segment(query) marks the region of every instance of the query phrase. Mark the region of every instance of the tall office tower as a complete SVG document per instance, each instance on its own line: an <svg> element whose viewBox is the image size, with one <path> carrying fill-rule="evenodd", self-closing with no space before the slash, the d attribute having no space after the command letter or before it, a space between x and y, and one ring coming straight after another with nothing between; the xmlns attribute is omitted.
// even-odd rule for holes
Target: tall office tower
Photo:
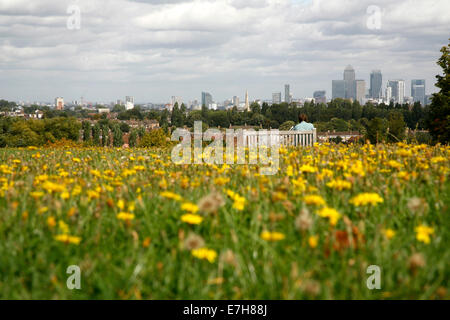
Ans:
<svg viewBox="0 0 450 320"><path fill-rule="evenodd" d="M288 85L287 83L285 86L285 102L289 104L290 103L291 103L290 87L289 83Z"/></svg>
<svg viewBox="0 0 450 320"><path fill-rule="evenodd" d="M234 106L239 107L240 101L239 97L235 96L234 96L232 100L233 107Z"/></svg>
<svg viewBox="0 0 450 320"><path fill-rule="evenodd" d="M281 92L277 92L279 93L273 93L272 96L272 103L275 104L280 104L281 102Z"/></svg>
<svg viewBox="0 0 450 320"><path fill-rule="evenodd" d="M385 96L385 101L388 105L391 102L392 98L392 88L388 86L386 89Z"/></svg>
<svg viewBox="0 0 450 320"><path fill-rule="evenodd" d="M211 105L213 101L212 99L212 95L211 94L206 92L202 92L202 106L204 105L207 107L205 108L210 108Z"/></svg>
<svg viewBox="0 0 450 320"><path fill-rule="evenodd" d="M346 97L346 84L345 80L333 80L332 83L332 99L341 98L345 99Z"/></svg>
<svg viewBox="0 0 450 320"><path fill-rule="evenodd" d="M393 99L395 103L403 104L404 103L405 91L405 81L403 80L389 80L388 83L388 87L392 87L392 99Z"/></svg>
<svg viewBox="0 0 450 320"><path fill-rule="evenodd" d="M172 106L175 106L176 103L178 103L178 107L180 108L183 102L181 97L173 96L171 98L171 102Z"/></svg>
<svg viewBox="0 0 450 320"><path fill-rule="evenodd" d="M365 97L366 86L364 80L357 80L355 81L356 93L356 101L357 101L361 104L363 104Z"/></svg>
<svg viewBox="0 0 450 320"><path fill-rule="evenodd" d="M64 99L62 97L59 97L55 98L55 109L58 110L63 110L64 108Z"/></svg>
<svg viewBox="0 0 450 320"><path fill-rule="evenodd" d="M370 75L370 85L369 94L370 98L375 99L380 99L382 94L382 74L380 70L374 70Z"/></svg>
<svg viewBox="0 0 450 320"><path fill-rule="evenodd" d="M426 89L425 80L423 79L413 79L415 80L411 80L411 95L414 100L414 102L420 102L422 106L426 106Z"/></svg>
<svg viewBox="0 0 450 320"><path fill-rule="evenodd" d="M125 104L126 110L130 110L134 108L134 97L130 96L126 96L125 100Z"/></svg>
<svg viewBox="0 0 450 320"><path fill-rule="evenodd" d="M326 91L315 91L313 94L313 96L316 104L317 103L326 103Z"/></svg>
<svg viewBox="0 0 450 320"><path fill-rule="evenodd" d="M248 94L248 90L246 91L245 100L245 111L246 109L249 113L250 109Z"/></svg>
<svg viewBox="0 0 450 320"><path fill-rule="evenodd" d="M351 65L349 65L345 68L344 73L344 80L346 83L346 93L345 98L348 99L355 99L356 97L356 92L355 75L355 71Z"/></svg>

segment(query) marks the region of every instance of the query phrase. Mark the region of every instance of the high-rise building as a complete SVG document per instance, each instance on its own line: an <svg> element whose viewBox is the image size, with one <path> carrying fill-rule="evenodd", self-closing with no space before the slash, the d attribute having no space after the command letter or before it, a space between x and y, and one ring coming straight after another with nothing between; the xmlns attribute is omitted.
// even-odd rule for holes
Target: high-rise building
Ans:
<svg viewBox="0 0 450 320"><path fill-rule="evenodd" d="M405 91L405 81L403 80L389 80L388 83L388 87L392 87L392 100L396 103L402 104L404 103Z"/></svg>
<svg viewBox="0 0 450 320"><path fill-rule="evenodd" d="M55 109L58 110L63 110L64 108L64 99L62 97L59 97L55 98Z"/></svg>
<svg viewBox="0 0 450 320"><path fill-rule="evenodd" d="M344 80L346 83L346 91L345 98L348 99L355 99L356 97L356 92L355 75L355 71L351 65L349 65L345 68L344 73Z"/></svg>
<svg viewBox="0 0 450 320"><path fill-rule="evenodd" d="M313 96L316 104L317 103L326 103L326 91L315 91L313 94Z"/></svg>
<svg viewBox="0 0 450 320"><path fill-rule="evenodd" d="M290 103L291 103L290 87L289 83L288 85L287 83L285 86L285 102L289 104Z"/></svg>
<svg viewBox="0 0 450 320"><path fill-rule="evenodd" d="M248 90L246 91L245 100L245 107L244 105L245 110L250 111L250 108L248 94Z"/></svg>
<svg viewBox="0 0 450 320"><path fill-rule="evenodd" d="M238 96L234 96L232 100L233 107L234 106L239 107L240 101L239 97Z"/></svg>
<svg viewBox="0 0 450 320"><path fill-rule="evenodd" d="M380 70L374 70L370 75L370 85L369 94L370 98L375 99L380 99L382 94L382 74Z"/></svg>
<svg viewBox="0 0 450 320"><path fill-rule="evenodd" d="M366 89L365 81L363 80L357 80L355 81L356 93L356 101L357 101L361 104L365 103L364 102Z"/></svg>
<svg viewBox="0 0 450 320"><path fill-rule="evenodd" d="M206 92L202 92L202 106L205 105L209 109L212 104L213 103L212 96L211 94Z"/></svg>
<svg viewBox="0 0 450 320"><path fill-rule="evenodd" d="M385 102L389 104L391 102L392 98L392 88L388 86L386 89L385 96Z"/></svg>
<svg viewBox="0 0 450 320"><path fill-rule="evenodd" d="M125 100L125 104L126 110L130 110L134 108L134 97L130 96L126 96Z"/></svg>
<svg viewBox="0 0 450 320"><path fill-rule="evenodd" d="M345 99L346 97L346 81L344 80L333 80L332 83L332 99L341 98Z"/></svg>
<svg viewBox="0 0 450 320"><path fill-rule="evenodd" d="M420 102L422 106L426 106L426 91L425 80L423 79L413 79L415 80L411 80L411 95L414 100L414 102Z"/></svg>
<svg viewBox="0 0 450 320"><path fill-rule="evenodd" d="M181 97L173 96L171 98L171 103L174 107L176 103L178 103L178 107L180 108L183 102Z"/></svg>
<svg viewBox="0 0 450 320"><path fill-rule="evenodd" d="M272 103L275 104L280 104L281 102L281 92L277 92L279 93L273 93L272 96Z"/></svg>

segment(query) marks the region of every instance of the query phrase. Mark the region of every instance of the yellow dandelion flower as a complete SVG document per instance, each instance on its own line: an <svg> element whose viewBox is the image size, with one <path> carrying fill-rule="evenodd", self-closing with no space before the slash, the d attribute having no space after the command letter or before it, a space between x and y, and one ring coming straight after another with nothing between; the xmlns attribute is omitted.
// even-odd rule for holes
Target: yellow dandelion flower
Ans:
<svg viewBox="0 0 450 320"><path fill-rule="evenodd" d="M181 221L186 223L196 225L200 224L203 220L203 217L199 216L200 215L190 214L186 214L181 216Z"/></svg>
<svg viewBox="0 0 450 320"><path fill-rule="evenodd" d="M311 248L316 248L318 244L318 236L310 236L308 239L308 243Z"/></svg>
<svg viewBox="0 0 450 320"><path fill-rule="evenodd" d="M55 240L69 244L73 244L77 245L81 242L81 238L79 237L74 236L70 236L66 234L63 234L55 236Z"/></svg>
<svg viewBox="0 0 450 320"><path fill-rule="evenodd" d="M160 196L165 198L177 201L182 201L182 197L179 195L169 191L165 191L160 193Z"/></svg>
<svg viewBox="0 0 450 320"><path fill-rule="evenodd" d="M325 207L318 211L318 215L321 217L326 218L328 218L331 225L334 226L336 225L339 220L341 216L341 214L336 210L332 208L326 207Z"/></svg>
<svg viewBox="0 0 450 320"><path fill-rule="evenodd" d="M283 233L277 232L263 231L260 236L263 240L275 242L276 241L280 241L284 239L285 239L285 235Z"/></svg>
<svg viewBox="0 0 450 320"><path fill-rule="evenodd" d="M214 263L217 257L217 252L211 249L205 248L198 248L200 249L195 249L191 251L191 254L195 257L202 260L207 260L211 263Z"/></svg>
<svg viewBox="0 0 450 320"><path fill-rule="evenodd" d="M391 239L395 236L396 232L392 229L386 229L385 231L384 229L384 234L386 238L390 240Z"/></svg>
<svg viewBox="0 0 450 320"><path fill-rule="evenodd" d="M430 243L430 235L434 234L434 228L426 226L427 225L421 225L415 228L416 235L416 239L421 242L425 242L423 243L428 244Z"/></svg>
<svg viewBox="0 0 450 320"><path fill-rule="evenodd" d="M372 205L376 206L378 203L382 203L384 202L383 198L376 193L362 193L352 198L349 202L355 206L361 206Z"/></svg>
<svg viewBox="0 0 450 320"><path fill-rule="evenodd" d="M124 212L120 212L120 213L116 215L117 219L125 221L130 221L134 219L135 217L135 215L130 213Z"/></svg>
<svg viewBox="0 0 450 320"><path fill-rule="evenodd" d="M307 205L313 205L320 206L325 205L325 201L321 196L317 195L308 195L304 197L303 200Z"/></svg>
<svg viewBox="0 0 450 320"><path fill-rule="evenodd" d="M197 213L199 210L198 206L192 203L186 202L181 205L181 209L184 211L189 212L193 214Z"/></svg>

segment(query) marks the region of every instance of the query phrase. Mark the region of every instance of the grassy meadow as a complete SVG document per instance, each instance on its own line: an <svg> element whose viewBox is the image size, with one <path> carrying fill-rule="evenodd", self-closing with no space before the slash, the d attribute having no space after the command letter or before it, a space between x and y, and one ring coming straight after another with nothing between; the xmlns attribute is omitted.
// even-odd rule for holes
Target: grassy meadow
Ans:
<svg viewBox="0 0 450 320"><path fill-rule="evenodd" d="M446 299L450 297L449 147L399 144L388 145L317 145L310 148L281 150L278 175L260 176L256 165L175 165L170 160L170 150L95 148L40 148L0 149L0 299ZM68 290L66 268L75 264L81 268L81 290ZM366 284L370 264L381 267L381 289L369 290Z"/></svg>

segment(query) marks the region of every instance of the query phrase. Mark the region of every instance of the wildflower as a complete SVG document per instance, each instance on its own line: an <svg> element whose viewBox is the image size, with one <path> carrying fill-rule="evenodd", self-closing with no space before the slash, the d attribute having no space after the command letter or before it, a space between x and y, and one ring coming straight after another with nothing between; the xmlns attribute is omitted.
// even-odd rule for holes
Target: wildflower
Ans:
<svg viewBox="0 0 450 320"><path fill-rule="evenodd" d="M182 201L182 197L179 195L169 191L165 191L160 193L160 196L165 198L177 201Z"/></svg>
<svg viewBox="0 0 450 320"><path fill-rule="evenodd" d="M422 208L422 211L426 211L424 210L428 209L428 205L425 200L426 199L415 197L408 199L407 208L413 213L418 213Z"/></svg>
<svg viewBox="0 0 450 320"><path fill-rule="evenodd" d="M336 225L341 215L338 211L332 208L327 207L323 207L318 213L319 216L324 218L328 218L331 225L334 226Z"/></svg>
<svg viewBox="0 0 450 320"><path fill-rule="evenodd" d="M135 217L135 215L130 213L124 212L120 212L120 213L116 215L117 219L125 221L130 221L134 219Z"/></svg>
<svg viewBox="0 0 450 320"><path fill-rule="evenodd" d="M184 211L189 212L193 214L197 213L199 209L197 205L188 202L181 204L181 209Z"/></svg>
<svg viewBox="0 0 450 320"><path fill-rule="evenodd" d="M434 228L429 227L425 225L421 225L415 228L416 235L416 239L421 242L425 242L423 243L428 244L430 243L430 234L431 236L434 232Z"/></svg>
<svg viewBox="0 0 450 320"><path fill-rule="evenodd" d="M300 172L307 173L313 173L317 172L317 168L313 166L306 164L304 165L299 168Z"/></svg>
<svg viewBox="0 0 450 320"><path fill-rule="evenodd" d="M224 200L221 194L219 193L212 193L202 198L198 203L198 207L201 212L210 213L218 212L217 211L218 209L225 204Z"/></svg>
<svg viewBox="0 0 450 320"><path fill-rule="evenodd" d="M287 194L279 191L272 193L271 197L273 202L282 201L287 200Z"/></svg>
<svg viewBox="0 0 450 320"><path fill-rule="evenodd" d="M382 197L375 193L362 193L352 198L349 202L355 206L377 205L379 203L383 203L384 201Z"/></svg>
<svg viewBox="0 0 450 320"><path fill-rule="evenodd" d="M55 227L56 225L56 219L53 217L48 217L47 220L47 225L51 228Z"/></svg>
<svg viewBox="0 0 450 320"><path fill-rule="evenodd" d="M217 257L217 252L211 249L205 248L198 248L200 249L195 249L191 251L191 254L195 257L199 259L207 260L211 263L214 263Z"/></svg>
<svg viewBox="0 0 450 320"><path fill-rule="evenodd" d="M390 240L391 239L395 236L396 232L394 230L390 229L386 229L385 231L384 229L384 234L386 237L386 238Z"/></svg>
<svg viewBox="0 0 450 320"><path fill-rule="evenodd" d="M30 192L30 196L34 198L36 200L37 200L43 196L44 194L43 192L39 191L33 191L35 192Z"/></svg>
<svg viewBox="0 0 450 320"><path fill-rule="evenodd" d="M150 244L151 240L151 239L150 237L146 237L143 241L142 245L144 248L148 248Z"/></svg>
<svg viewBox="0 0 450 320"><path fill-rule="evenodd" d="M200 215L190 214L186 214L182 216L181 217L181 221L185 222L185 223L197 225L201 223L203 221L203 217L199 216Z"/></svg>
<svg viewBox="0 0 450 320"><path fill-rule="evenodd" d="M330 181L326 184L327 186L328 187L339 191L351 189L352 185L351 182L344 180L338 179Z"/></svg>
<svg viewBox="0 0 450 320"><path fill-rule="evenodd" d="M325 205L325 201L321 196L317 195L308 195L304 197L303 200L307 205L311 205L320 206Z"/></svg>
<svg viewBox="0 0 450 320"><path fill-rule="evenodd" d="M203 238L198 235L192 233L188 235L188 236L184 241L184 248L188 250L192 250L204 247L205 244Z"/></svg>
<svg viewBox="0 0 450 320"><path fill-rule="evenodd" d="M59 228L63 234L65 234L69 233L69 229L68 225L63 221L61 220L60 219L58 223L59 227Z"/></svg>
<svg viewBox="0 0 450 320"><path fill-rule="evenodd" d="M121 210L123 210L125 208L125 204L124 200L121 199L117 201L117 207Z"/></svg>
<svg viewBox="0 0 450 320"><path fill-rule="evenodd" d="M73 244L77 245L81 242L81 238L79 237L74 236L70 236L66 234L62 234L55 236L55 240L69 244Z"/></svg>
<svg viewBox="0 0 450 320"><path fill-rule="evenodd" d="M222 186L226 184L230 181L230 178L219 177L215 179L214 180L214 184L219 185L217 186Z"/></svg>
<svg viewBox="0 0 450 320"><path fill-rule="evenodd" d="M318 244L318 236L310 236L308 239L308 243L311 248L316 248Z"/></svg>
<svg viewBox="0 0 450 320"><path fill-rule="evenodd" d="M42 207L38 209L38 214L42 214L48 211L48 207Z"/></svg>
<svg viewBox="0 0 450 320"><path fill-rule="evenodd" d="M264 240L269 241L273 241L273 242L282 240L286 237L285 236L283 233L275 232L263 231L260 237Z"/></svg>

